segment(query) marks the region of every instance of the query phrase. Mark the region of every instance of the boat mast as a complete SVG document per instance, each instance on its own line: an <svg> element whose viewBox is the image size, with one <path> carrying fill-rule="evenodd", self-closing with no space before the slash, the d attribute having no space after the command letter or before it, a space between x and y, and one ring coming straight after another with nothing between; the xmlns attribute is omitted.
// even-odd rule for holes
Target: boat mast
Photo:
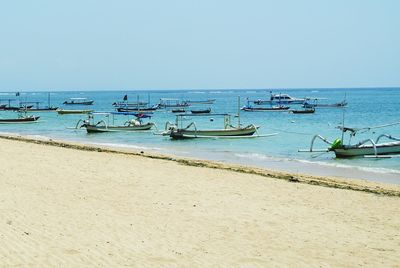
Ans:
<svg viewBox="0 0 400 268"><path fill-rule="evenodd" d="M345 109L343 109L342 124L342 134L341 139L343 144L344 142L344 134L345 130L344 129L345 115Z"/></svg>
<svg viewBox="0 0 400 268"><path fill-rule="evenodd" d="M238 118L238 128L240 128L240 96L238 96L238 114L237 112Z"/></svg>

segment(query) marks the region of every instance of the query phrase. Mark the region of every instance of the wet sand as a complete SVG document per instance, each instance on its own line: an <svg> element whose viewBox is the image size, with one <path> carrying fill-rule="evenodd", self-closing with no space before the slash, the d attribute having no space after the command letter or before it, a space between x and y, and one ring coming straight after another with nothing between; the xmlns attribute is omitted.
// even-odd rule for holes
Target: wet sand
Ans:
<svg viewBox="0 0 400 268"><path fill-rule="evenodd" d="M18 137L3 137L0 141L1 154L0 185L0 264L6 266L93 266L176 267L232 266L243 267L288 266L332 266L336 267L351 266L397 266L400 255L400 191L399 185L381 184L363 181L274 172L260 169L137 152L132 152L54 141L36 141Z"/></svg>

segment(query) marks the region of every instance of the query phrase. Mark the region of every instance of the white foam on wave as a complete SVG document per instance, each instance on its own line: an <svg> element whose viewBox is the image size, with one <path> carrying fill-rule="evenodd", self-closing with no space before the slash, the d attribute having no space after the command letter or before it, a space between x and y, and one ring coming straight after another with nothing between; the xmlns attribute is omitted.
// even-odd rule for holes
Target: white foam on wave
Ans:
<svg viewBox="0 0 400 268"><path fill-rule="evenodd" d="M85 142L85 144L98 145L102 146L106 146L118 148L126 148L140 150L149 150L158 151L162 151L164 150L163 148L155 147L150 147L135 145L131 144L127 144L109 143L89 142Z"/></svg>
<svg viewBox="0 0 400 268"><path fill-rule="evenodd" d="M17 132L7 132L1 131L0 134L1 135L17 136L21 136L21 134Z"/></svg>
<svg viewBox="0 0 400 268"><path fill-rule="evenodd" d="M293 160L301 163L312 164L317 164L321 166L333 167L338 168L348 169L352 169L356 168L358 170L368 172L383 174L389 174L387 173L395 174L399 174L400 176L400 170L391 169L387 168L372 167L358 166L354 166L338 163L329 163L320 161L316 161L316 162L304 160L295 159Z"/></svg>
<svg viewBox="0 0 400 268"><path fill-rule="evenodd" d="M52 140L52 138L47 136L39 135L24 135L24 137L33 139L38 140L42 140L47 141Z"/></svg>
<svg viewBox="0 0 400 268"><path fill-rule="evenodd" d="M279 162L289 162L300 163L310 165L315 165L343 169L356 169L360 171L371 173L386 174L400 174L400 170L391 169L387 168L374 167L356 166L348 165L340 163L331 163L319 161L312 161L301 159L296 159L280 157L274 157L256 153L235 153L234 156L241 158L246 158L250 160L262 161Z"/></svg>

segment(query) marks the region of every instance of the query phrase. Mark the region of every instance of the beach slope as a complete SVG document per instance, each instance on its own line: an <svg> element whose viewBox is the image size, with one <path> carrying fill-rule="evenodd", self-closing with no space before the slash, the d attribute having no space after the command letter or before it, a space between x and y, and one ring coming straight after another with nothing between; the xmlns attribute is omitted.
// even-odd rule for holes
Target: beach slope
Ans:
<svg viewBox="0 0 400 268"><path fill-rule="evenodd" d="M133 155L72 149L20 141L0 139L0 240L0 266L61 266L68 267L91 266L114 267L118 266L147 267L217 267L316 266L351 267L358 266L381 267L395 267L399 265L400 251L400 197L390 196L307 184L222 169L185 165L180 162Z"/></svg>

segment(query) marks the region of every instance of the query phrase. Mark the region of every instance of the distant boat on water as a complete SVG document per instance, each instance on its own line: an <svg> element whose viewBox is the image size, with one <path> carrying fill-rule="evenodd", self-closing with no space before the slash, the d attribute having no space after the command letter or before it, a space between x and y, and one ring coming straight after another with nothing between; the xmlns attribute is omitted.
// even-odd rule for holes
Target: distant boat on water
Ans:
<svg viewBox="0 0 400 268"><path fill-rule="evenodd" d="M89 100L86 98L70 98L68 101L64 101L63 104L66 105L93 105L94 101L93 100Z"/></svg>
<svg viewBox="0 0 400 268"><path fill-rule="evenodd" d="M269 100L261 100L263 99L254 100L253 103L257 105L269 104L273 105L274 104L303 104L306 100L306 98L294 98L286 94L278 93L280 94L272 94L272 92L271 90Z"/></svg>
<svg viewBox="0 0 400 268"><path fill-rule="evenodd" d="M308 101L310 100L304 102L303 105L304 108L342 108L347 106L348 104L346 100L341 101L341 102L329 104L321 103L318 102L318 99L314 99L313 102Z"/></svg>
<svg viewBox="0 0 400 268"><path fill-rule="evenodd" d="M181 109L177 108L179 109L172 109L171 112L174 113L185 113L186 112L185 109Z"/></svg>
<svg viewBox="0 0 400 268"><path fill-rule="evenodd" d="M58 114L62 115L67 114L87 114L93 112L93 110L70 110L62 109L58 109L56 110Z"/></svg>
<svg viewBox="0 0 400 268"><path fill-rule="evenodd" d="M22 106L21 104L17 106L11 104L17 100L15 99L0 99L0 102L4 101L7 103L5 104L0 104L0 110L7 111L19 111L20 109L27 108L29 109L33 107L33 105L28 105Z"/></svg>
<svg viewBox="0 0 400 268"><path fill-rule="evenodd" d="M286 111L291 107L287 106L280 105L280 106L262 107L257 107L245 106L240 109L247 112L267 112L282 111Z"/></svg>
<svg viewBox="0 0 400 268"><path fill-rule="evenodd" d="M161 98L160 101L157 106L159 108L173 108L186 107L190 106L190 104L186 102L183 102L178 99L165 98Z"/></svg>
<svg viewBox="0 0 400 268"><path fill-rule="evenodd" d="M155 107L137 107L131 106L133 107L119 107L115 109L119 112L144 112L153 111L157 110L157 107L153 106Z"/></svg>
<svg viewBox="0 0 400 268"><path fill-rule="evenodd" d="M211 112L211 108L207 108L209 109L195 110L191 110L191 113L194 114L204 114L209 113Z"/></svg>
<svg viewBox="0 0 400 268"><path fill-rule="evenodd" d="M297 110L290 110L291 113L296 114L308 114L315 113L315 108L305 108L307 109Z"/></svg>
<svg viewBox="0 0 400 268"><path fill-rule="evenodd" d="M216 99L209 99L207 100L185 100L182 102L189 104L212 104L214 103Z"/></svg>
<svg viewBox="0 0 400 268"><path fill-rule="evenodd" d="M30 123L35 122L40 118L39 116L35 116L31 115L32 116L20 116L17 118L0 118L0 124L11 124L26 123Z"/></svg>

